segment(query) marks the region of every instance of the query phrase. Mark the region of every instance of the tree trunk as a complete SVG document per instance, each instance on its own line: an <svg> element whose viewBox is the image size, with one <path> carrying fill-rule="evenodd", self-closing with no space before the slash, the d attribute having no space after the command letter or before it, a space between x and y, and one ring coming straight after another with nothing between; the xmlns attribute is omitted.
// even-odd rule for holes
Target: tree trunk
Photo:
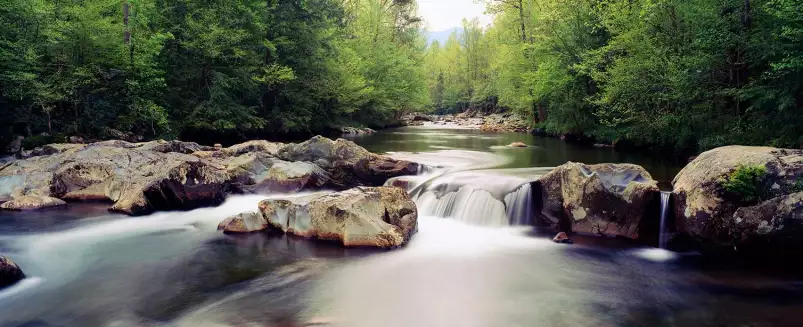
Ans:
<svg viewBox="0 0 803 327"><path fill-rule="evenodd" d="M526 44L527 38L526 28L525 24L524 15L523 4L523 0L519 0L518 3L519 14L520 22L520 27L522 35L522 42Z"/></svg>

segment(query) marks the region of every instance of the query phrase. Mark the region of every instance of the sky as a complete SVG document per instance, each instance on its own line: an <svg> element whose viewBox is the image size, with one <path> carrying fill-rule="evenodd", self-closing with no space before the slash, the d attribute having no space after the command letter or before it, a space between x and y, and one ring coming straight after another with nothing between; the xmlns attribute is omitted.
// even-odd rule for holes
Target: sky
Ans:
<svg viewBox="0 0 803 327"><path fill-rule="evenodd" d="M485 7L485 3L475 3L476 0L418 0L419 9L419 13L427 23L429 31L433 32L446 30L453 27L459 27L463 18L470 18L478 17L482 25L488 25L491 20L490 16L484 14Z"/></svg>

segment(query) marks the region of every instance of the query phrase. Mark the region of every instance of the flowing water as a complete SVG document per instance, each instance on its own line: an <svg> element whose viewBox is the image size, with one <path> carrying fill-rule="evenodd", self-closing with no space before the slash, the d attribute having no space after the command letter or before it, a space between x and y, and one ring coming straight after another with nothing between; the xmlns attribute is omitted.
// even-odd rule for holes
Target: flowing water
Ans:
<svg viewBox="0 0 803 327"><path fill-rule="evenodd" d="M587 162L629 162L644 165L656 179L668 181L680 166L651 157L569 145L557 140L512 133L483 133L478 131L423 127L392 130L354 140L372 150L433 165L418 176L398 179L414 196L421 212L418 232L406 247L391 252L348 248L275 234L228 236L216 231L216 225L227 216L254 209L261 199L287 195L232 196L222 206L183 212L165 212L134 218L109 214L97 205L73 205L66 210L0 214L0 251L21 264L29 278L0 292L0 326L477 326L799 326L803 318L803 286L798 275L757 270L687 254L678 254L610 239L577 238L574 245L560 245L527 226L531 210L529 182L567 160ZM522 140L531 147L514 150L503 145Z"/></svg>
<svg viewBox="0 0 803 327"><path fill-rule="evenodd" d="M668 235L668 220L669 206L672 193L667 191L662 191L660 197L660 218L659 241L659 248L664 249L667 247Z"/></svg>

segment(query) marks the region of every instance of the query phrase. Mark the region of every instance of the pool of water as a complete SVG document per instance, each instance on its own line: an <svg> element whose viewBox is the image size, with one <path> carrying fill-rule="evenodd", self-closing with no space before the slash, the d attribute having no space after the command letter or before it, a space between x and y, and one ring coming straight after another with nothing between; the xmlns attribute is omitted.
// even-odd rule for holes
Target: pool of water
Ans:
<svg viewBox="0 0 803 327"><path fill-rule="evenodd" d="M0 251L19 263L30 278L0 292L0 326L420 326L800 326L803 316L803 281L797 273L715 261L692 254L678 254L612 239L578 237L574 245L553 244L550 237L525 226L486 225L473 209L444 218L435 213L419 217L419 231L406 247L391 252L353 249L276 234L224 235L215 228L225 217L256 208L257 203L269 195L231 196L222 206L183 212L164 212L136 218L108 214L96 205L72 206L66 210L29 213L0 213ZM481 198L493 205L508 205L502 194L533 178L566 161L639 163L659 179L670 179L680 166L647 156L620 154L609 149L585 148L522 134L422 127L391 130L353 139L370 150L440 166L417 179L410 188L422 194L436 185L473 188L488 194L453 201L452 205L464 206ZM503 146L518 140L531 145L520 150ZM483 215L506 215L504 210Z"/></svg>

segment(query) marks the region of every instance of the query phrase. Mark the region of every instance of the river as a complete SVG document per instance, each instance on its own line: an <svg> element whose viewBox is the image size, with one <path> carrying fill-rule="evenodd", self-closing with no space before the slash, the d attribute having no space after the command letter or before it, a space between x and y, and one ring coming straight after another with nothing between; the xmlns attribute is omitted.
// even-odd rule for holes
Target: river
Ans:
<svg viewBox="0 0 803 327"><path fill-rule="evenodd" d="M261 199L287 194L232 196L222 206L183 212L164 212L133 218L107 213L102 206L90 204L71 205L67 210L0 214L0 251L22 266L29 278L0 292L0 326L356 326L798 326L803 322L803 283L798 275L711 260L692 253L679 254L609 239L579 237L574 245L553 244L550 238L526 226L527 204L521 200L524 184L566 161L638 163L648 169L654 178L667 185L681 165L655 157L571 145L555 139L512 133L486 133L474 130L424 127L387 130L373 135L354 137L354 141L375 152L418 161L439 167L406 180L420 209L419 231L405 248L387 252L363 249L352 249L275 234L224 235L215 228L227 216L254 209ZM514 140L530 145L526 148L506 148ZM447 192L448 197L433 198L432 192Z"/></svg>

